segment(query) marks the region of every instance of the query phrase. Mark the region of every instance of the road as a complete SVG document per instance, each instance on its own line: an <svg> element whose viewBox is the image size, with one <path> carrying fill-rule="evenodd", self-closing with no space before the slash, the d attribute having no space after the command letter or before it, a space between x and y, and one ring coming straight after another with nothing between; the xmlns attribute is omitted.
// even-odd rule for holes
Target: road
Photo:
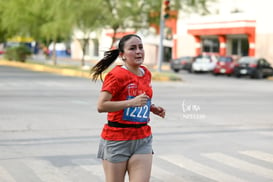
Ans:
<svg viewBox="0 0 273 182"><path fill-rule="evenodd" d="M238 79L221 76L216 77L208 74L189 74L185 72L180 72L183 82L153 82L154 95L153 104L164 106L167 112L166 118L162 119L156 116L151 116L154 140L153 144L154 152L153 168L151 182L209 182L213 181L226 182L266 182L273 181L273 121L272 117L273 99L273 81L267 80ZM49 73L34 72L17 68L0 66L0 182L88 182L104 182L102 166L96 155L100 133L107 114L100 114L96 112L96 102L101 85L100 81L95 83L87 79L53 75Z"/></svg>

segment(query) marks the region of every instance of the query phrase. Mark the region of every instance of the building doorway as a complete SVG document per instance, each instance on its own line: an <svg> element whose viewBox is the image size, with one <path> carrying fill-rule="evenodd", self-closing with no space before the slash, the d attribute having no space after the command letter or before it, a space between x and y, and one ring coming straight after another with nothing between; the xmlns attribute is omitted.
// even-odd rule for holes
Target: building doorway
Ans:
<svg viewBox="0 0 273 182"><path fill-rule="evenodd" d="M164 55L163 62L167 62L166 63L170 62L170 61L172 58L172 48L170 47L165 47L164 45Z"/></svg>
<svg viewBox="0 0 273 182"><path fill-rule="evenodd" d="M235 38L231 39L231 54L233 55L244 56L248 56L249 44L247 38Z"/></svg>

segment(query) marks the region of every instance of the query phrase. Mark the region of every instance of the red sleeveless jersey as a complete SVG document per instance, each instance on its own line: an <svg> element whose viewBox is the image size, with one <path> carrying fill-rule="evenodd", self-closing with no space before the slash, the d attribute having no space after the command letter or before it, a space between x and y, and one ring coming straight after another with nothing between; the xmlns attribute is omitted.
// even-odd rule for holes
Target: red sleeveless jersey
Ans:
<svg viewBox="0 0 273 182"><path fill-rule="evenodd" d="M142 66L139 68L142 68L144 72L143 76L138 76L125 69L120 66L116 66L106 75L101 91L106 91L113 95L111 101L120 101L130 99L140 94L145 93L151 99L152 98L151 73L146 67ZM127 108L119 111L113 112L109 112L107 116L108 121L116 122L126 124L143 124L149 122L150 106L151 100L149 102L149 103L143 107ZM147 137L151 135L151 126L147 125L140 128L125 128L111 127L105 124L101 134L102 138L108 140L132 140L141 139Z"/></svg>

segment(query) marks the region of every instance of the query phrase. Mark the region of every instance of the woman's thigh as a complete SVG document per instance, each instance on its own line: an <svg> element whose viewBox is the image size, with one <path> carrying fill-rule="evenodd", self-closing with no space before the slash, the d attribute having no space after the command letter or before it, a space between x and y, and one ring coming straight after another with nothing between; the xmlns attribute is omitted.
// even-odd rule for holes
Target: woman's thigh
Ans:
<svg viewBox="0 0 273 182"><path fill-rule="evenodd" d="M127 168L127 161L123 162L112 163L112 162L106 160L102 160L105 176L105 181L108 182L124 182L125 175Z"/></svg>
<svg viewBox="0 0 273 182"><path fill-rule="evenodd" d="M149 182L151 174L152 162L152 154L135 154L129 159L127 168L128 170L130 182Z"/></svg>

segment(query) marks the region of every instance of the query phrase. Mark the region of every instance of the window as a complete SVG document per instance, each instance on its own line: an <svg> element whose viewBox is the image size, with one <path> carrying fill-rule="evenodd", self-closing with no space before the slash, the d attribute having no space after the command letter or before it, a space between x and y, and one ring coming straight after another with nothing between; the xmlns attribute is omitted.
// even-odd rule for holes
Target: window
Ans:
<svg viewBox="0 0 273 182"><path fill-rule="evenodd" d="M203 39L202 44L203 48L202 46L202 52L211 52L218 53L219 51L219 42L217 38L210 38L212 39L206 38L208 39Z"/></svg>

